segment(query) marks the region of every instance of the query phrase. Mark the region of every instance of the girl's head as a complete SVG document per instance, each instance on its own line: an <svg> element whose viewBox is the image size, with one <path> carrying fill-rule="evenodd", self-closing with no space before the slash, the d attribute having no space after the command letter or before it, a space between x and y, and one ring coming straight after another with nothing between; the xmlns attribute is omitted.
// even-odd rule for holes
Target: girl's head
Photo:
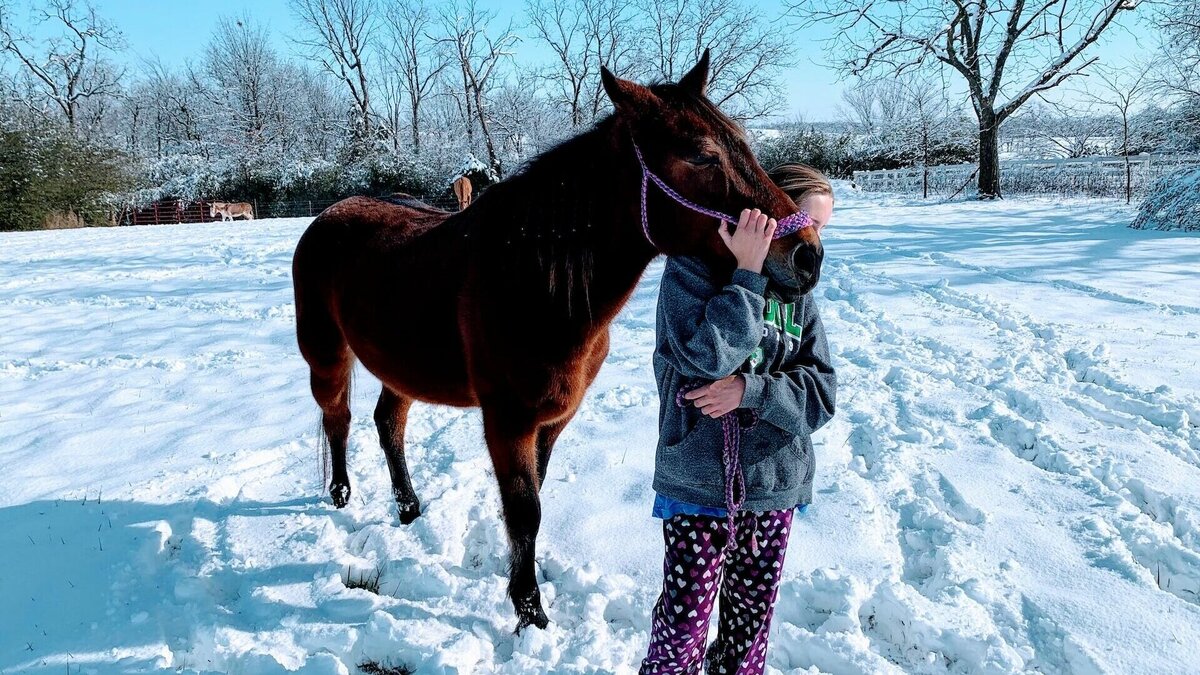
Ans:
<svg viewBox="0 0 1200 675"><path fill-rule="evenodd" d="M794 201L799 208L809 214L818 233L827 225L832 217L834 198L831 183L823 173L807 165L797 163L778 166L769 172L770 179L778 186Z"/></svg>

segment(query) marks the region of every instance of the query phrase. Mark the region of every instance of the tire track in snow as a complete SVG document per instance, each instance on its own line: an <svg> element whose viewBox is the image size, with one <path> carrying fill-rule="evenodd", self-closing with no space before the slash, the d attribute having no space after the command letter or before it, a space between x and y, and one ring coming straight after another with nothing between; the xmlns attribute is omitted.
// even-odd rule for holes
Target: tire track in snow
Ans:
<svg viewBox="0 0 1200 675"><path fill-rule="evenodd" d="M941 252L921 253L908 251L882 244L881 250L895 256L931 262L941 266L953 267L982 274L1017 283L1050 286L1058 289L1081 293L1101 300L1137 306L1176 315L1200 315L1200 307L1167 303L1160 303L1124 295L1079 282L1061 279L1040 279L992 267L965 262Z"/></svg>

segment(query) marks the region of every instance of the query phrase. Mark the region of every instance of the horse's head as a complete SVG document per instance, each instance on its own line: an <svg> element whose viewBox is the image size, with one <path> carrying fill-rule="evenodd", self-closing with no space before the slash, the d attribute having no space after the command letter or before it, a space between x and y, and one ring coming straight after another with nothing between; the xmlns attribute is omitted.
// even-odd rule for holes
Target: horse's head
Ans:
<svg viewBox="0 0 1200 675"><path fill-rule="evenodd" d="M215 202L210 202L210 217L215 217L216 215L217 203Z"/></svg>
<svg viewBox="0 0 1200 675"><path fill-rule="evenodd" d="M683 197L703 207L735 216L744 208L758 208L778 220L797 212L796 205L769 177L754 157L743 130L706 97L710 55L707 49L697 65L676 83L655 84L649 87L615 77L608 69L602 69L603 86L614 105L618 133L630 137L640 149L647 167ZM718 224L713 218L683 207L653 188L647 202L650 236L665 255L696 255L715 265L731 269L736 262L718 234ZM791 300L811 290L818 281L824 251L815 227L806 227L773 242L764 267L773 293ZM621 142L619 147L628 148L628 142Z"/></svg>

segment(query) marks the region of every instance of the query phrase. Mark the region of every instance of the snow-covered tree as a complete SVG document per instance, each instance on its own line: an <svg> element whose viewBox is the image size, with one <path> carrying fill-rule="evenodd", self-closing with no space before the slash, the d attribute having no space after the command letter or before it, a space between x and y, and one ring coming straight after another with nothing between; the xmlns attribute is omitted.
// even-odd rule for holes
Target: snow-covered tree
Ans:
<svg viewBox="0 0 1200 675"><path fill-rule="evenodd" d="M708 97L733 117L744 122L763 118L779 111L782 95L780 76L785 68L794 63L794 49L788 34L772 23L755 4L738 0L634 0L634 5L643 18L639 25L637 62L647 71L637 73L648 79L676 80L695 64L706 48L711 48Z"/></svg>
<svg viewBox="0 0 1200 675"><path fill-rule="evenodd" d="M449 89L459 107L468 138L474 140L476 129L487 153L489 163L498 174L504 175L504 169L491 128L492 108L489 101L492 90L501 78L501 67L512 57L512 48L520 39L512 24L498 30L493 27L495 12L480 9L476 0L448 0L441 8L442 42L448 46L453 64L451 68L458 72L460 86Z"/></svg>

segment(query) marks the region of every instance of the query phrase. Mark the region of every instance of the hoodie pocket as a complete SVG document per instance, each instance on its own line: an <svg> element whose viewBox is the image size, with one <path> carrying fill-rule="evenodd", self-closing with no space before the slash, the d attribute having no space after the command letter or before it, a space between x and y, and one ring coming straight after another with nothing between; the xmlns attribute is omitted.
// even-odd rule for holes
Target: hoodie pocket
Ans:
<svg viewBox="0 0 1200 675"><path fill-rule="evenodd" d="M797 440L794 435L766 422L759 421L757 425L748 429L743 429L741 435L741 462L743 466L749 467L769 459L782 452L786 452Z"/></svg>
<svg viewBox="0 0 1200 675"><path fill-rule="evenodd" d="M661 447L659 461L662 472L671 482L702 487L715 487L723 490L724 480L724 470L722 458L723 442L723 435L720 421L702 415L693 427L679 443Z"/></svg>
<svg viewBox="0 0 1200 675"><path fill-rule="evenodd" d="M812 478L814 464L810 446L802 440L793 437L792 442L770 454L754 464L744 465L745 478L748 492L752 494L773 493L797 488Z"/></svg>

